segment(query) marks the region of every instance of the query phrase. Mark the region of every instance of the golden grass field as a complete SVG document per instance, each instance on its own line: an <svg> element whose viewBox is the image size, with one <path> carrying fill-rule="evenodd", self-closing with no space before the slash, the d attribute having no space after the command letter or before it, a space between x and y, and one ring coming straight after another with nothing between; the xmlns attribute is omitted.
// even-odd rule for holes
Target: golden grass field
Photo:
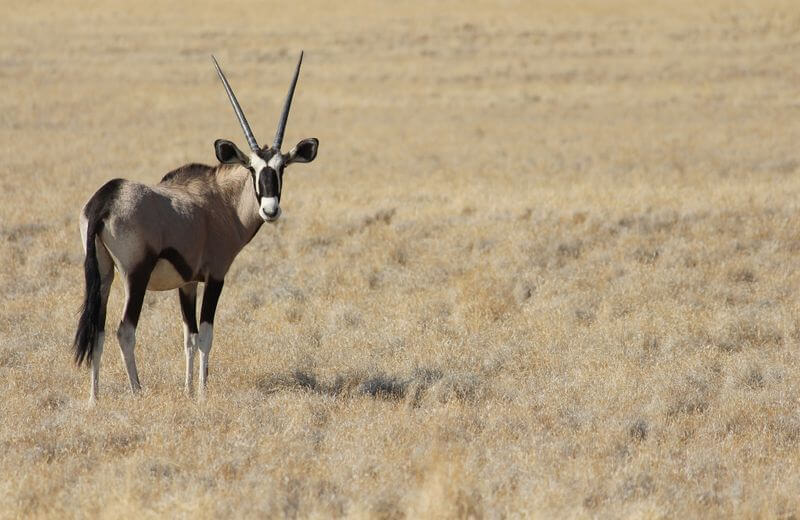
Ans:
<svg viewBox="0 0 800 520"><path fill-rule="evenodd" d="M800 514L800 106L800 4L792 1L429 2L263 3L147 2L130 5L70 2L5 5L0 43L0 426L0 518L139 517L589 518L796 517ZM217 315L208 395L202 402L184 395L182 327L176 292L148 293L137 334L137 358L144 392L132 398L113 333L105 345L99 405L88 407L89 375L72 364L70 347L84 287L78 214L84 201L106 180L120 176L152 184L184 162L215 163L212 142L219 137L246 144L210 61L212 51L220 59L260 141L270 141L299 49L307 52L285 141L319 137L319 158L286 173L281 221L264 227L229 271ZM118 276L112 291L107 330L115 331L124 299Z"/></svg>

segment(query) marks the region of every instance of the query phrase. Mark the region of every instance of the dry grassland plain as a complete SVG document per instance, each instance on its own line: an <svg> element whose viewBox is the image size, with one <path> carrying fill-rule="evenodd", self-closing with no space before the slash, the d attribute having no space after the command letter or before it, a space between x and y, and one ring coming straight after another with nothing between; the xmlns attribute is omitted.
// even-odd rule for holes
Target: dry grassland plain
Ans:
<svg viewBox="0 0 800 520"><path fill-rule="evenodd" d="M73 2L5 5L0 50L0 517L351 517L382 518L795 517L800 514L800 148L800 3L787 1L586 2L345 2L278 3L138 2L129 5ZM288 170L279 223L264 226L230 270L217 315L208 397L202 403L183 395L182 323L175 291L147 294L136 343L143 394L131 397L113 333L106 344L99 405L88 407L88 371L72 366L70 347L84 285L77 212L104 181L117 176L153 184L166 172L186 162L215 163L212 142L219 137L246 144L208 58L218 55L261 141L270 140L298 51L307 52L285 142L313 136L322 142L316 162ZM111 294L108 328L117 328L123 298L118 276Z"/></svg>

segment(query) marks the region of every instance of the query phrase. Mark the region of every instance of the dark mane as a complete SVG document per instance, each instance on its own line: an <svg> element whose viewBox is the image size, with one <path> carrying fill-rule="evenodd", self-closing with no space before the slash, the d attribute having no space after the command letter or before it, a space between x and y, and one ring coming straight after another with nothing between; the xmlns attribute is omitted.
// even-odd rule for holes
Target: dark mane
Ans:
<svg viewBox="0 0 800 520"><path fill-rule="evenodd" d="M217 168L206 165L197 163L191 163L182 166L168 173L161 179L160 184L172 183L179 184L184 183L193 179L212 173Z"/></svg>

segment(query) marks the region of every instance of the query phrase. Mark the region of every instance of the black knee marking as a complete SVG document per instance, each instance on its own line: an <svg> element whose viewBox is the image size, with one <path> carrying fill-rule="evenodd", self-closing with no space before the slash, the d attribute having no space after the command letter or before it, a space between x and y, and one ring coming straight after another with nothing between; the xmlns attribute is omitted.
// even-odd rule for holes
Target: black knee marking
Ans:
<svg viewBox="0 0 800 520"><path fill-rule="evenodd" d="M101 301L98 320L98 332L104 332L106 320L107 307L111 286L113 279L113 273L109 281L103 280L101 287Z"/></svg>
<svg viewBox="0 0 800 520"><path fill-rule="evenodd" d="M208 279L206 282L203 297L203 302L201 312L201 323L205 322L213 325L217 304L225 281L221 280Z"/></svg>
<svg viewBox="0 0 800 520"><path fill-rule="evenodd" d="M98 323L98 332L104 332L105 330L106 316L106 305L103 305L100 310L99 314Z"/></svg>
<svg viewBox="0 0 800 520"><path fill-rule="evenodd" d="M98 324L97 330L104 333L106 318L106 307L104 304L101 308L99 313Z"/></svg>
<svg viewBox="0 0 800 520"><path fill-rule="evenodd" d="M183 321L187 326L190 333L198 334L198 329L196 317L196 285L191 285L193 286L179 288L179 297Z"/></svg>
<svg viewBox="0 0 800 520"><path fill-rule="evenodd" d="M127 281L128 287L127 301L124 314L123 321L131 324L134 328L137 326L145 294L150 276L157 260L155 255L150 254L137 266L136 266L130 274Z"/></svg>

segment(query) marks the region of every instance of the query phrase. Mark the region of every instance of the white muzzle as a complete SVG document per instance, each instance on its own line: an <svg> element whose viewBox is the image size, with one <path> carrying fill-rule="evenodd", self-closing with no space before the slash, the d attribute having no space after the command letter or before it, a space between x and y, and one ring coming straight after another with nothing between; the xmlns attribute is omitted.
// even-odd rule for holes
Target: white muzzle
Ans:
<svg viewBox="0 0 800 520"><path fill-rule="evenodd" d="M281 213L278 203L278 199L274 197L266 198L268 197L263 197L260 204L259 215L266 221L274 221L278 219Z"/></svg>

